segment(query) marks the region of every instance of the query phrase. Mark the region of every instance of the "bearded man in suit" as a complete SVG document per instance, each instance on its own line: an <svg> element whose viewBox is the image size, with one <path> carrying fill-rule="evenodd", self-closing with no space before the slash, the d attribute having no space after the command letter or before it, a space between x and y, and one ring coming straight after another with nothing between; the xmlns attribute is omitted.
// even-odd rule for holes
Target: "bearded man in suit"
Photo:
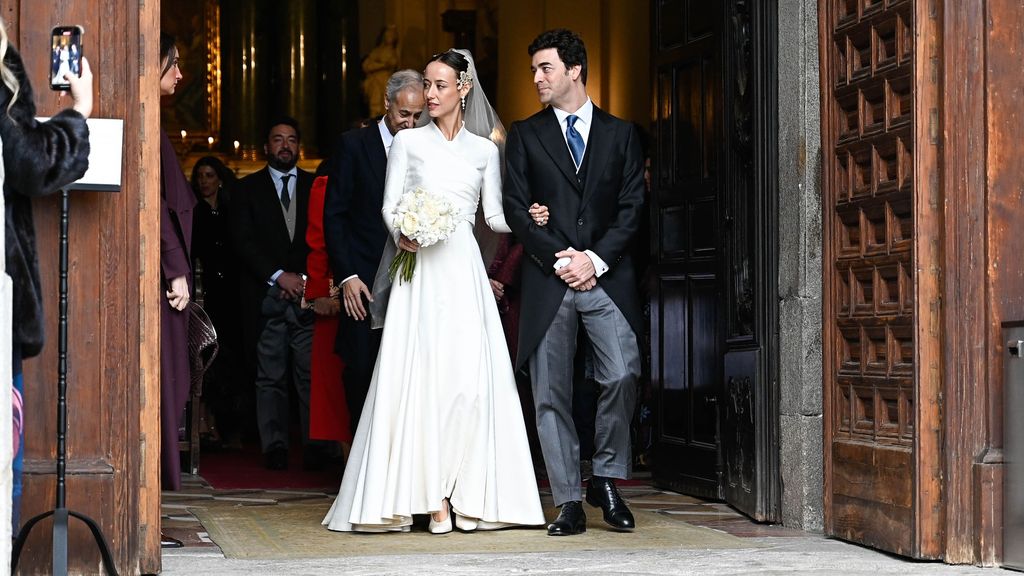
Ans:
<svg viewBox="0 0 1024 576"><path fill-rule="evenodd" d="M368 389L380 345L381 330L372 330L367 306L373 298L373 282L388 236L381 213L388 153L396 132L415 126L425 107L422 74L412 70L399 70L390 77L383 95L385 112L383 117L367 126L346 132L340 138L331 157L324 211L324 230L327 249L333 276L342 288L344 314L341 319L335 349L345 364L343 379L353 435L356 430Z"/></svg>
<svg viewBox="0 0 1024 576"><path fill-rule="evenodd" d="M561 507L557 519L548 526L549 536L580 534L586 529L579 465L579 441L572 419L572 380L578 321L582 323L593 346L595 379L600 388L595 426L593 473L586 490L587 503L602 508L604 520L615 530L632 531L635 520L619 494L614 480L628 478L631 466L630 428L640 367L637 338L642 320L630 251L644 202L643 162L640 140L634 126L595 107L586 92L587 58L583 41L572 31L561 29L544 32L529 45L535 87L544 110L511 126L507 140L504 203L506 220L527 251L522 272L522 298L533 312L521 318L517 369L528 363L532 381L539 437L555 504ZM551 216L534 221L528 209L535 204L547 205Z"/></svg>
<svg viewBox="0 0 1024 576"><path fill-rule="evenodd" d="M308 437L308 425L313 312L300 306L305 286L306 261L309 250L305 241L308 216L309 195L314 176L296 166L299 155L300 134L298 124L293 118L283 117L272 122L264 149L269 163L264 168L240 180L230 213L232 237L242 268L243 331L248 347L255 347L257 423L266 467L273 470L287 469L289 396L288 381L292 381L298 397L304 449L304 463L307 468L322 468L324 455L311 448Z"/></svg>

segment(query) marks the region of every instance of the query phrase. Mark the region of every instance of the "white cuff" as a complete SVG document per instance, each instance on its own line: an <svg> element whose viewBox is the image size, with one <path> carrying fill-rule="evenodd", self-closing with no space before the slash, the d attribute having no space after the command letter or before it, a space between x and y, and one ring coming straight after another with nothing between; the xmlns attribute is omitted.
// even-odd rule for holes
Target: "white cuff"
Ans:
<svg viewBox="0 0 1024 576"><path fill-rule="evenodd" d="M500 213L486 218L486 222L491 230L497 233L511 233L511 230L507 223L503 213Z"/></svg>
<svg viewBox="0 0 1024 576"><path fill-rule="evenodd" d="M354 278L358 278L358 274L354 274L342 280L340 284L338 284L338 286L342 286L343 285L350 280Z"/></svg>
<svg viewBox="0 0 1024 576"><path fill-rule="evenodd" d="M267 285L273 286L276 282L276 281L284 272L283 270L279 269L273 274L267 283L269 284Z"/></svg>
<svg viewBox="0 0 1024 576"><path fill-rule="evenodd" d="M584 253L588 255L591 259L595 269L595 274L598 278L609 270L608 266L603 259L602 259L591 250L585 250Z"/></svg>

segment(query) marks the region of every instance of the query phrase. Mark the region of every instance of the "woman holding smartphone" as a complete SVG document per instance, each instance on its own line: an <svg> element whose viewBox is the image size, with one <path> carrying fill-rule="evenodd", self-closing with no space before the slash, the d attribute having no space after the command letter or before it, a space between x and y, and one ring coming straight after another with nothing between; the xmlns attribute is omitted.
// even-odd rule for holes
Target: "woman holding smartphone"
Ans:
<svg viewBox="0 0 1024 576"><path fill-rule="evenodd" d="M0 19L0 137L3 147L4 170L0 178L3 183L5 203L5 269L13 281L12 318L12 352L14 387L24 395L22 376L22 360L38 355L42 349L44 336L41 288L30 198L52 193L81 178L87 169L90 148L86 120L92 109L92 76L87 59L81 58L81 77L69 73L63 78L69 86L72 106L56 114L47 122L37 122L32 88L19 53L9 44L6 29ZM18 533L21 490L21 474L24 446L23 440L14 461L14 482L12 516L14 533Z"/></svg>

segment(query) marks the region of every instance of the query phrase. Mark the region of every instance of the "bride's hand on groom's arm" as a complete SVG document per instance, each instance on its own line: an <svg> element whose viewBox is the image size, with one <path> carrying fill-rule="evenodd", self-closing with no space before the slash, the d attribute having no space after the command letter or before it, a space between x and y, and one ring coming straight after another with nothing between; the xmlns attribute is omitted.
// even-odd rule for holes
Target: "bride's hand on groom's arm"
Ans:
<svg viewBox="0 0 1024 576"><path fill-rule="evenodd" d="M547 206L534 203L529 207L528 211L535 224L539 226L542 226L546 225L549 218L549 211Z"/></svg>
<svg viewBox="0 0 1024 576"><path fill-rule="evenodd" d="M400 249L409 252L414 252L414 253L418 251L419 245L416 241L410 239L403 234L400 236L398 245Z"/></svg>
<svg viewBox="0 0 1024 576"><path fill-rule="evenodd" d="M367 310L363 303L363 296L369 302L373 302L373 297L367 286L356 276L346 281L342 285L342 299L346 313L349 317L359 321L364 320L367 316Z"/></svg>

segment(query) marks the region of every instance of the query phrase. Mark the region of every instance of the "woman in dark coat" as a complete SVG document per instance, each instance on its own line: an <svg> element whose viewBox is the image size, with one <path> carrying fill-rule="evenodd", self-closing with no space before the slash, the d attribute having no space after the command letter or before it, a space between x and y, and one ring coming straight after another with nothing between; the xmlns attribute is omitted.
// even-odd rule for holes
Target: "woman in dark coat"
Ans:
<svg viewBox="0 0 1024 576"><path fill-rule="evenodd" d="M166 297L161 312L161 473L163 490L180 490L180 476L179 431L191 384L188 350L188 315L186 308L192 293L192 270L190 258L193 208L196 204L196 199L182 170L166 133L161 131L161 267L163 292ZM182 77L178 67L178 53L172 37L162 34L160 44L161 62L160 95L173 95L177 83Z"/></svg>
<svg viewBox="0 0 1024 576"><path fill-rule="evenodd" d="M241 318L240 314L238 272L229 234L229 221L230 199L237 178L217 157L205 156L198 160L192 170L191 185L198 202L194 211L192 254L193 269L196 275L197 293L202 295L202 304L217 331L218 353L213 363L203 376L203 383L200 434L204 449L220 447L222 441L237 446L241 432L239 425L245 420L245 396L238 380L243 372L237 365Z"/></svg>
<svg viewBox="0 0 1024 576"><path fill-rule="evenodd" d="M22 360L39 354L43 345L44 335L41 290L31 203L31 198L54 192L82 177L88 166L89 144L86 120L92 109L92 75L87 61L82 58L82 76L68 78L73 107L60 112L44 123L37 122L32 89L19 54L8 44L6 31L0 21L0 136L2 140L5 178L3 182L5 205L5 255L6 271L13 280L12 329L14 387L22 393ZM14 462L14 490L13 515L14 533L18 532L21 489L21 466L24 443L22 441Z"/></svg>

